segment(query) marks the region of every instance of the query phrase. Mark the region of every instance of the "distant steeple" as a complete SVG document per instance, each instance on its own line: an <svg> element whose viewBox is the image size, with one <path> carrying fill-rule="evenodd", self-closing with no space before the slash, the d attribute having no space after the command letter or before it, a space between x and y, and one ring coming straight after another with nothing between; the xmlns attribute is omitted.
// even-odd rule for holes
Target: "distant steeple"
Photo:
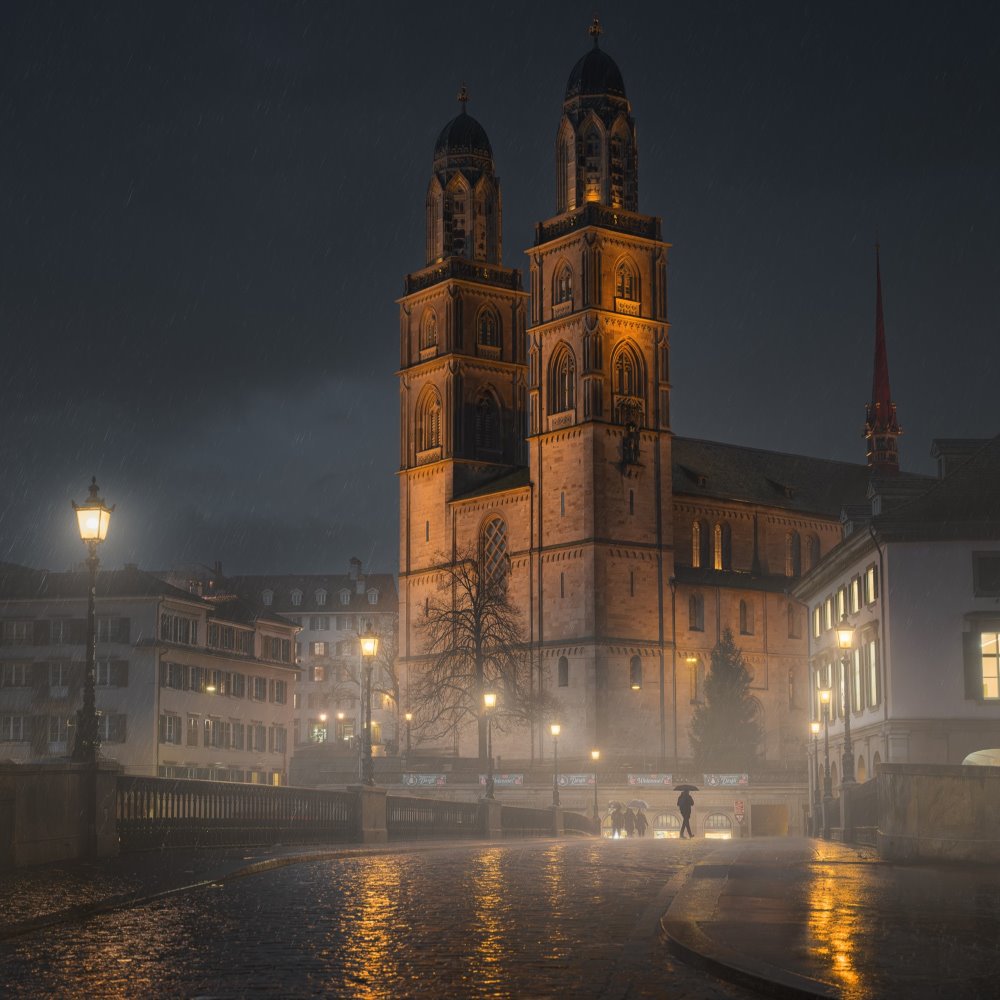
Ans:
<svg viewBox="0 0 1000 1000"><path fill-rule="evenodd" d="M884 324L879 248L876 243L876 321L872 395L871 402L866 405L865 435L867 447L867 460L869 468L882 473L894 473L899 472L898 439L902 432L897 420L896 406L891 397Z"/></svg>

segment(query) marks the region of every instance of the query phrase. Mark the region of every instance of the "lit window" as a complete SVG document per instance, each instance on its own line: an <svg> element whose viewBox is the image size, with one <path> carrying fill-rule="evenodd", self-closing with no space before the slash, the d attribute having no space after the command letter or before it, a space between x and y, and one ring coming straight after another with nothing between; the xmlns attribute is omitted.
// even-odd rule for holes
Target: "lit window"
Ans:
<svg viewBox="0 0 1000 1000"><path fill-rule="evenodd" d="M850 607L851 613L856 613L860 610L861 598L861 582L860 577L855 577L850 581L849 595Z"/></svg>
<svg viewBox="0 0 1000 1000"><path fill-rule="evenodd" d="M877 567L873 564L866 569L864 580L864 600L865 604L873 604L876 600L878 596L878 584Z"/></svg>
<svg viewBox="0 0 1000 1000"><path fill-rule="evenodd" d="M822 608L818 605L813 608L813 638L819 638L822 633Z"/></svg>
<svg viewBox="0 0 1000 1000"><path fill-rule="evenodd" d="M1000 632L982 632L981 637L981 654L983 698L991 700L1000 699Z"/></svg>

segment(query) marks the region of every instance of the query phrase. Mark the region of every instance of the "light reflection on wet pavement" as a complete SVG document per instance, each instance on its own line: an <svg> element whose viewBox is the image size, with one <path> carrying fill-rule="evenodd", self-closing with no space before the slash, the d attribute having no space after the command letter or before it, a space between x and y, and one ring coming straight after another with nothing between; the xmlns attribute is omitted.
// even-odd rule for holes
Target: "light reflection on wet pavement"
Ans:
<svg viewBox="0 0 1000 1000"><path fill-rule="evenodd" d="M237 996L432 997L598 997L737 998L751 995L680 965L667 954L646 911L674 873L701 855L700 847L665 842L601 843L589 841L486 846L358 857L290 866L34 934L0 945L0 978L17 996L104 997L167 996L233 997Z"/></svg>

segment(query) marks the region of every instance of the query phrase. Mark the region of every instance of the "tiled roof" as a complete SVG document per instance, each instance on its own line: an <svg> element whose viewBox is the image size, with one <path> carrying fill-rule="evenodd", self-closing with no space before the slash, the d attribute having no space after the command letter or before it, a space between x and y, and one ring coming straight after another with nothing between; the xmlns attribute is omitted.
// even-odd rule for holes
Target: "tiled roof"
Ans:
<svg viewBox="0 0 1000 1000"><path fill-rule="evenodd" d="M398 608L398 597L394 575L378 573L362 575L363 591L357 594L356 582L347 574L250 575L224 578L225 589L239 595L256 606L261 606L263 592L270 590L273 595L270 607L285 615L316 613L330 614L341 613L395 613ZM379 592L378 604L373 605L369 602L368 593L372 588ZM316 592L320 590L326 591L326 601L322 605L316 601ZM301 591L301 604L292 604L292 591ZM341 603L341 593L345 590L350 591L350 603Z"/></svg>
<svg viewBox="0 0 1000 1000"><path fill-rule="evenodd" d="M54 572L5 565L0 568L0 600L86 598L90 576L86 571ZM159 577L132 567L114 570L101 570L97 577L97 598L156 597L171 597L202 604L200 598L163 581Z"/></svg>
<svg viewBox="0 0 1000 1000"><path fill-rule="evenodd" d="M528 467L520 467L511 472L508 472L486 484L475 488L454 497L453 500L467 500L528 486L530 481Z"/></svg>
<svg viewBox="0 0 1000 1000"><path fill-rule="evenodd" d="M873 470L861 465L675 436L672 443L673 487L675 495L751 503L806 513L837 517L845 506L865 505ZM923 481L930 485L933 478L900 472L895 478L901 481Z"/></svg>

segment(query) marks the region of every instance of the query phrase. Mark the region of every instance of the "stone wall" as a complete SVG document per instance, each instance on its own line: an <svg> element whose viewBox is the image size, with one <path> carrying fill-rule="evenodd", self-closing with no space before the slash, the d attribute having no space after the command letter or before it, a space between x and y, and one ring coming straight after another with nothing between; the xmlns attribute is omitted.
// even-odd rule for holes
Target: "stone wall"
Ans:
<svg viewBox="0 0 1000 1000"><path fill-rule="evenodd" d="M879 816L878 849L882 859L896 861L961 861L987 863L1000 862L1000 767L908 764L882 764L879 769Z"/></svg>
<svg viewBox="0 0 1000 1000"><path fill-rule="evenodd" d="M121 769L114 763L102 762L96 773L85 765L59 761L51 763L16 765L0 765L0 868L16 867L82 858L90 856L107 857L118 853L115 809L116 782ZM95 810L87 809L92 802Z"/></svg>

